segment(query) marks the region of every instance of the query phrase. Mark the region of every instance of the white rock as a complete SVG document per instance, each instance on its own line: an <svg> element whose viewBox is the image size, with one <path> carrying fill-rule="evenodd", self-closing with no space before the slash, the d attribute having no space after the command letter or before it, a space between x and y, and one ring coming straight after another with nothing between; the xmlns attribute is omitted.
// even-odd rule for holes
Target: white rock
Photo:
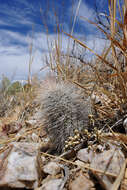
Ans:
<svg viewBox="0 0 127 190"><path fill-rule="evenodd" d="M4 152L0 154L0 161L1 159L0 166L1 170L0 171L0 188L6 187L17 188L25 188L29 189L38 187L41 176L40 177L41 169L40 167L41 163L38 163L41 161L38 150L39 144L35 143L23 143L17 142L19 143L13 143L11 144L9 149Z"/></svg>
<svg viewBox="0 0 127 190"><path fill-rule="evenodd" d="M87 163L91 163L92 160L95 153L94 154L93 150L88 150L88 148L83 149L79 150L77 154L77 158L82 161Z"/></svg>
<svg viewBox="0 0 127 190"><path fill-rule="evenodd" d="M90 167L95 169L97 170L101 170L103 172L108 172L117 176L119 176L118 175L123 164L125 160L124 154L118 149L110 149L112 150L105 151L102 153L95 154L91 163ZM102 185L104 189L108 190L112 188L111 187L114 181L112 177L101 174L97 172L93 172L99 180L100 184Z"/></svg>
<svg viewBox="0 0 127 190"><path fill-rule="evenodd" d="M39 188L39 190L59 190L63 180L61 179L53 179L49 180L49 181L44 183L42 186L42 187Z"/></svg>
<svg viewBox="0 0 127 190"><path fill-rule="evenodd" d="M60 167L57 163L53 162L51 162L49 163L43 167L43 171L48 174L52 175L56 175L56 174L60 173L61 168Z"/></svg>

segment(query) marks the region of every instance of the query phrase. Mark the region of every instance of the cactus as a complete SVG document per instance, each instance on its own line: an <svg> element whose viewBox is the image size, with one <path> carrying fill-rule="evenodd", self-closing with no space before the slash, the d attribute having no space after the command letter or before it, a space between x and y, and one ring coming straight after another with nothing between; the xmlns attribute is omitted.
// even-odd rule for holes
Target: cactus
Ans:
<svg viewBox="0 0 127 190"><path fill-rule="evenodd" d="M38 101L40 105L40 109L37 115L39 120L43 125L45 127L46 131L50 138L53 145L58 153L59 153L63 152L65 144L65 142L68 138L69 136L73 136L74 134L74 130L77 129L80 131L85 128L87 130L89 121L88 117L90 110L90 101L86 100L83 100L80 91L74 84L71 84L66 82L62 82L56 83L55 81L47 80L42 84L40 89L38 93Z"/></svg>

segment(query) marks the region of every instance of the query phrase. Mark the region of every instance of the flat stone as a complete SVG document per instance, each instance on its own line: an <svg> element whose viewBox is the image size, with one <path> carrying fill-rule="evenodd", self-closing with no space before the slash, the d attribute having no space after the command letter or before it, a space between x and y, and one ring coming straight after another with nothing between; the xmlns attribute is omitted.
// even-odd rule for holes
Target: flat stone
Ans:
<svg viewBox="0 0 127 190"><path fill-rule="evenodd" d="M48 181L43 184L39 189L40 190L59 190L61 185L63 181L62 179L52 179Z"/></svg>
<svg viewBox="0 0 127 190"><path fill-rule="evenodd" d="M52 175L55 175L59 173L60 173L61 168L60 167L57 163L53 162L49 162L48 164L43 167L44 174L45 173Z"/></svg>
<svg viewBox="0 0 127 190"><path fill-rule="evenodd" d="M110 172L108 173L115 174L117 177L123 164L125 160L124 154L123 154L121 150L117 149L112 149L110 150L102 152L104 153L99 153L94 156L92 161L90 165L90 167L96 169L96 170L100 170L105 173L106 172ZM103 187L103 188L107 190L111 189L111 187L114 181L114 179L113 177L102 174L101 174L98 172L93 172L93 173L98 179L98 180Z"/></svg>
<svg viewBox="0 0 127 190"><path fill-rule="evenodd" d="M88 150L88 148L83 149L79 150L77 154L77 158L82 161L87 163L91 163L92 160L95 154L93 151L94 150Z"/></svg>
<svg viewBox="0 0 127 190"><path fill-rule="evenodd" d="M17 188L25 188L30 189L35 188L39 186L39 182L41 178L41 170L40 165L41 165L40 161L41 161L39 152L38 150L39 144L35 143L26 143L17 142L10 144L9 148L2 153L0 155L0 188L6 187Z"/></svg>
<svg viewBox="0 0 127 190"><path fill-rule="evenodd" d="M71 182L69 186L69 190L91 190L94 186L93 182L86 176L82 174L81 174L77 177L76 178L76 179Z"/></svg>

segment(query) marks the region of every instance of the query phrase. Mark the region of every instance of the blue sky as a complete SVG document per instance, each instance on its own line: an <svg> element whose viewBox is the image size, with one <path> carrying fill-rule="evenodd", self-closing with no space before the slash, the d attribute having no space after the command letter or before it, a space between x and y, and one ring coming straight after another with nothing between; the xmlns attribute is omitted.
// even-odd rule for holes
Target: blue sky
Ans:
<svg viewBox="0 0 127 190"><path fill-rule="evenodd" d="M74 17L79 0L0 0L0 79L3 74L12 79L23 79L27 78L28 73L29 53L29 45L33 40L33 52L34 58L32 66L32 73L39 73L40 68L42 68L45 64L45 57L48 53L47 36L45 24L47 25L49 34L49 41L53 43L56 36L55 30L56 26L56 17L63 28L64 32L69 32L71 19L74 20ZM101 39L98 39L98 35L100 35L96 28L81 19L81 16L86 17L92 21L96 17L94 0L82 0L80 6L73 34L78 38L84 38L87 45L92 48L95 48L96 43L96 51L100 51L105 44L105 40ZM97 0L98 7L103 13L107 8L107 0ZM62 37L62 46L65 51L67 44L67 37L61 33ZM41 75L44 75L45 71L42 71Z"/></svg>

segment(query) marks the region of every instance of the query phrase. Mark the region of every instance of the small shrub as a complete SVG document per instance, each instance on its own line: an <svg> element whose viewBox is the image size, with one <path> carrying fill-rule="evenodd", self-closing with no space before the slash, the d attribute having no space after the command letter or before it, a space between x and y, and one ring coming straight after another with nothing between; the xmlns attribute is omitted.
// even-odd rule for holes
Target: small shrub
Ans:
<svg viewBox="0 0 127 190"><path fill-rule="evenodd" d="M15 81L17 82L12 83L9 87L7 91L8 96L9 95L13 95L17 93L17 92L21 92L22 90L22 86L20 82L19 81Z"/></svg>

